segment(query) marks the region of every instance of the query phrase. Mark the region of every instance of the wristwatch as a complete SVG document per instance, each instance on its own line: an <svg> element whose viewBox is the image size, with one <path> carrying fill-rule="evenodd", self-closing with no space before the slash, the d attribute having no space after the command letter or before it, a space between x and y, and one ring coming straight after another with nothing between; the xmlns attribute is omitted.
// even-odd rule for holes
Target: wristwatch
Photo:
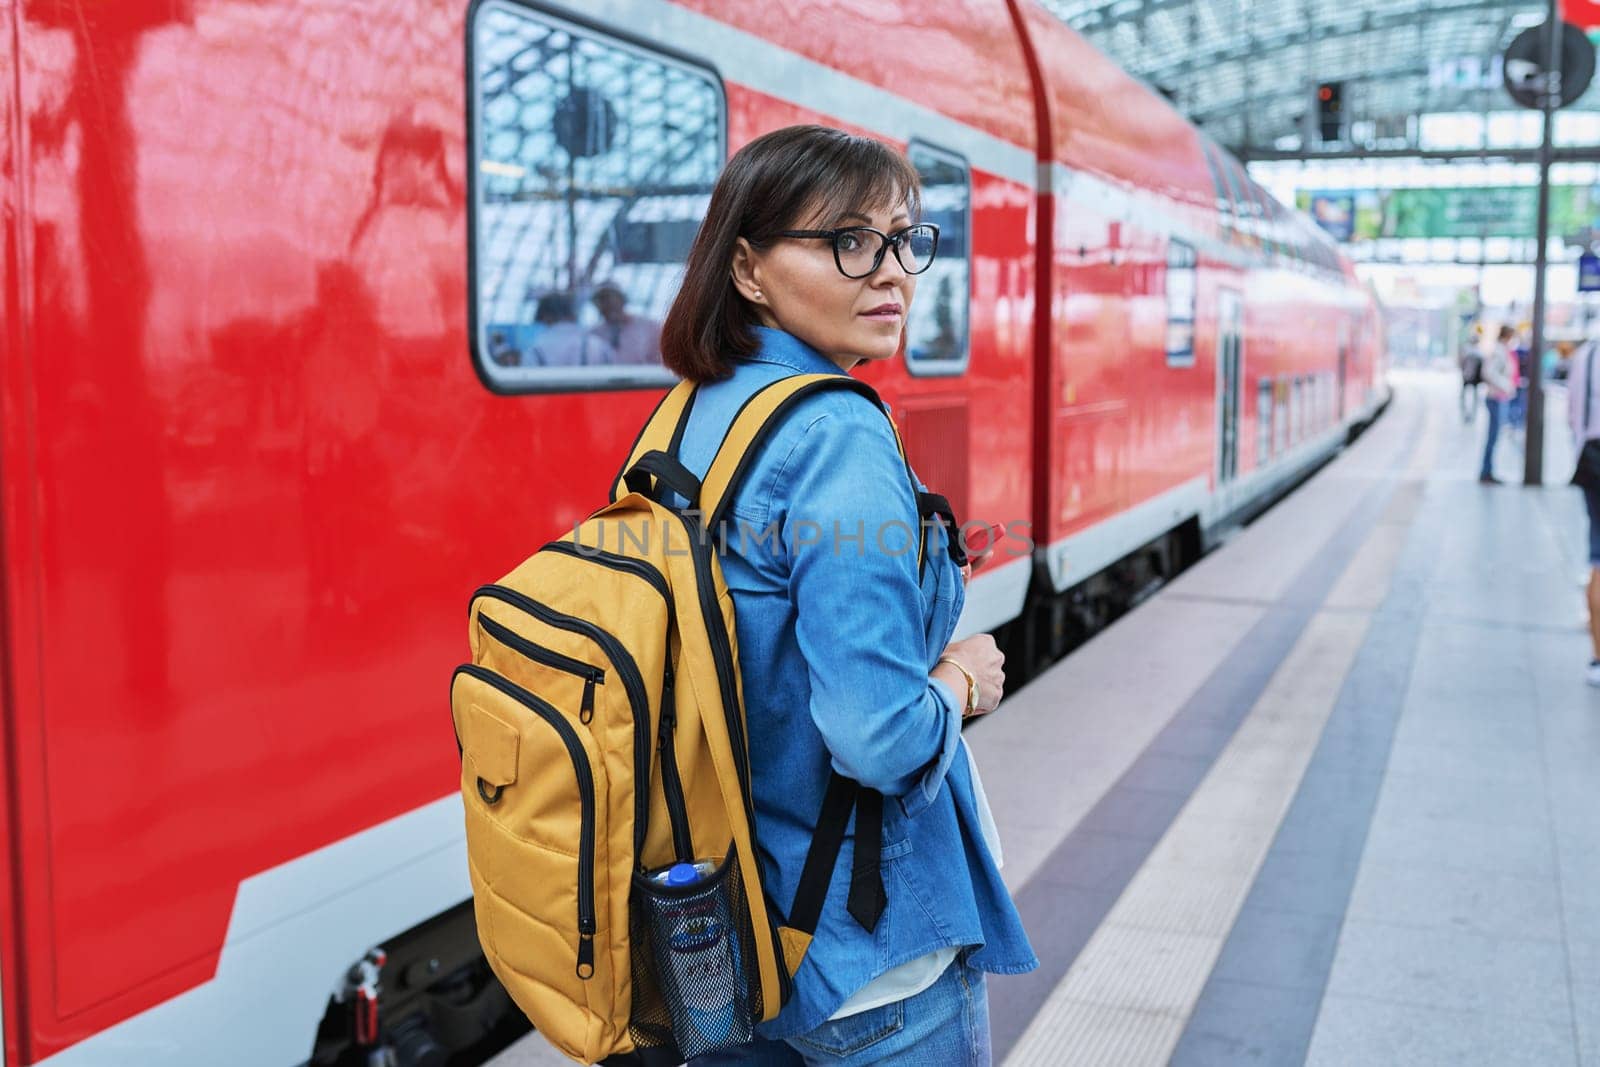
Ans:
<svg viewBox="0 0 1600 1067"><path fill-rule="evenodd" d="M977 713L979 704L979 687L975 676L961 664L948 656L939 658L938 663L948 663L957 669L966 680L967 684L966 704L962 714L963 719L969 718Z"/></svg>

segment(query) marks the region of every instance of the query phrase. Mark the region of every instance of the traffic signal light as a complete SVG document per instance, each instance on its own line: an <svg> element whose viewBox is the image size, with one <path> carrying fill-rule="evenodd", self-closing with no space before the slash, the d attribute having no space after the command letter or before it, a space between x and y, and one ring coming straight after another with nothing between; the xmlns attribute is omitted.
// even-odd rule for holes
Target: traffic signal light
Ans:
<svg viewBox="0 0 1600 1067"><path fill-rule="evenodd" d="M1316 88L1316 105L1318 120L1318 129L1320 140L1325 143L1332 143L1344 140L1343 83L1335 81L1320 83Z"/></svg>

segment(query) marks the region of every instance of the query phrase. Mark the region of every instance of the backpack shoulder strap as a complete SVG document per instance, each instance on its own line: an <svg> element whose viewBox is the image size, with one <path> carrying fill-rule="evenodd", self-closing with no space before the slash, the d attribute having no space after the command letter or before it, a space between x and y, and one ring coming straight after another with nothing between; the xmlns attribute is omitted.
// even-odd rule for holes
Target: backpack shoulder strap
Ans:
<svg viewBox="0 0 1600 1067"><path fill-rule="evenodd" d="M916 486L898 429L871 386L849 376L819 373L788 376L759 390L741 409L720 445L702 482L701 503L709 530L717 530L726 518L736 491L766 440L793 407L810 394L831 389L847 389L868 398L888 421L895 438L897 449L915 494Z"/></svg>
<svg viewBox="0 0 1600 1067"><path fill-rule="evenodd" d="M797 969L820 919L822 908L852 812L856 819L856 840L846 911L865 930L872 933L887 903L881 872L882 796L832 771L787 926L780 934L791 973ZM850 376L831 374L796 374L782 379L755 392L735 417L701 483L700 500L708 531L720 532L737 489L767 439L795 405L814 392L845 388L868 398L887 419L919 509L919 521L926 517L927 495L918 490L898 428L873 388ZM925 537L917 536L919 575L925 559Z"/></svg>
<svg viewBox="0 0 1600 1067"><path fill-rule="evenodd" d="M626 475L647 453L659 451L675 458L692 409L696 393L696 386L690 381L679 381L662 399L646 422L613 481L610 499L613 504L631 491L626 483Z"/></svg>

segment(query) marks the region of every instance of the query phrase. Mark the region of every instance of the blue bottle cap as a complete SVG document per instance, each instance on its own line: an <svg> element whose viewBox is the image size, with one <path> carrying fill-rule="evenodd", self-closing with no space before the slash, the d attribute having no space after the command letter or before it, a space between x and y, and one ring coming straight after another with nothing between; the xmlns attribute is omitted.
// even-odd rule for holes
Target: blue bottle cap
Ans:
<svg viewBox="0 0 1600 1067"><path fill-rule="evenodd" d="M673 865L669 870L665 884L670 887L682 887L691 885L699 881L700 875L694 864L680 862Z"/></svg>

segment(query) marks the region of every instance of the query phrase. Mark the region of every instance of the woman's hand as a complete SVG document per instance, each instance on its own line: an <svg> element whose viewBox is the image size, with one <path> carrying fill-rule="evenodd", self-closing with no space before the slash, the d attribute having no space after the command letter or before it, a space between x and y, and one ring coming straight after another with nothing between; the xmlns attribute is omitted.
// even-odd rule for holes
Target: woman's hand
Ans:
<svg viewBox="0 0 1600 1067"><path fill-rule="evenodd" d="M965 584L970 581L974 568L981 566L992 554L994 550L992 545L976 552L969 553L968 562L962 565L961 573Z"/></svg>
<svg viewBox="0 0 1600 1067"><path fill-rule="evenodd" d="M984 633L950 643L942 654L958 663L973 675L978 685L978 705L974 717L993 711L1004 694L1005 675L1003 670L1004 656L997 646L992 635ZM932 676L946 683L959 700L965 701L967 683L965 677L951 665L942 663L935 666Z"/></svg>

